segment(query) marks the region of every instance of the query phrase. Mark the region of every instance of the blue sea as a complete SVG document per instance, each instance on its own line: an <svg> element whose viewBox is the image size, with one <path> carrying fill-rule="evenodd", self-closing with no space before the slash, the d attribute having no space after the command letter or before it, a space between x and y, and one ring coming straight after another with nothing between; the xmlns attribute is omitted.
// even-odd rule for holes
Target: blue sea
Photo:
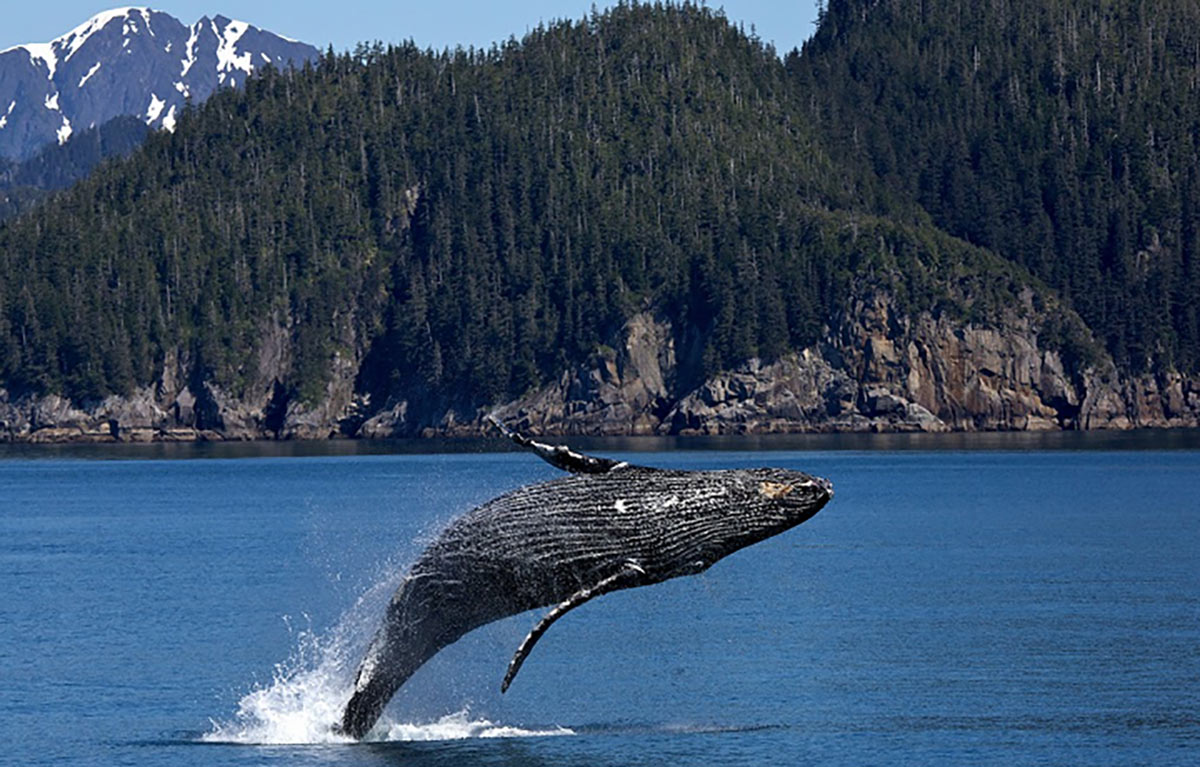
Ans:
<svg viewBox="0 0 1200 767"><path fill-rule="evenodd" d="M443 651L401 689L368 743L348 743L329 730L348 694L355 666L405 568L449 520L497 494L559 474L532 456L487 443L176 446L0 449L0 763L15 765L898 765L1194 765L1200 762L1200 437L1189 432L1126 436L980 437L592 442L587 448L638 463L689 470L778 465L828 477L837 497L805 525L734 554L701 575L603 596L570 613L548 630L506 695L498 691L508 660L541 613L527 613L480 629Z"/></svg>

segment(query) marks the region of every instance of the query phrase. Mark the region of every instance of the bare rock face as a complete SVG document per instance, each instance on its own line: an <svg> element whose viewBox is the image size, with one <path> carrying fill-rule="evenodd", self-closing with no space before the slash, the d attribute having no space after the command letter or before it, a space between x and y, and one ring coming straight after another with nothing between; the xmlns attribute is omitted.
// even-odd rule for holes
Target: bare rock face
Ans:
<svg viewBox="0 0 1200 767"><path fill-rule="evenodd" d="M1200 380L1173 373L1162 376L1143 375L1125 381L1122 390L1123 399L1128 405L1126 420L1134 428L1151 427L1195 427L1200 425Z"/></svg>
<svg viewBox="0 0 1200 767"><path fill-rule="evenodd" d="M913 318L899 315L889 293L871 289L854 301L829 338L828 352L861 387L857 410L872 420L898 410L900 403L915 404L933 416L941 426L915 412L924 429L972 430L1070 428L1077 395L1056 352L1040 349L1036 332L1030 320L1032 296L1025 296L1003 334L994 328L965 325L924 312ZM895 401L879 396L882 391Z"/></svg>
<svg viewBox="0 0 1200 767"><path fill-rule="evenodd" d="M541 433L621 435L654 433L661 421L660 415L668 405L676 364L675 342L669 325L645 313L639 313L629 320L622 329L618 347L599 349L587 363L562 374L558 381L502 406L494 412L496 416L523 429Z"/></svg>
<svg viewBox="0 0 1200 767"><path fill-rule="evenodd" d="M961 431L994 430L1120 429L1151 426L1194 426L1200 423L1200 383L1175 374L1161 380L1148 376L1122 382L1109 359L1079 372L1068 371L1059 352L1040 341L1039 324L1044 320L1027 289L1010 308L1003 329L961 322L925 311L910 317L897 310L894 297L885 290L867 287L835 318L823 343L774 361L751 360L711 376L690 391L677 391L673 384L683 379L669 322L641 313L622 328L615 351L601 350L588 363L563 374L560 380L498 408L494 414L537 434L705 434L852 431Z"/></svg>
<svg viewBox="0 0 1200 767"><path fill-rule="evenodd" d="M188 376L192 363L177 351L168 352L160 375L154 386L141 387L126 396L109 396L96 403L79 404L55 395L14 399L0 388L0 441L67 442L245 440L287 438L309 439L341 436L346 417L365 404L354 393L354 383L360 361L355 355L339 352L329 361L331 374L318 403L302 403L280 383L288 378L293 361L290 329L286 319L276 316L263 325L258 351L244 375L244 385L236 393L208 380L197 383ZM346 330L345 348L354 349L352 334Z"/></svg>
<svg viewBox="0 0 1200 767"><path fill-rule="evenodd" d="M364 421L356 434L361 437L371 439L391 438L405 434L409 428L408 416L409 404L408 400L390 400L385 407Z"/></svg>
<svg viewBox="0 0 1200 767"><path fill-rule="evenodd" d="M16 412L11 422L17 435L25 440L42 443L104 441L111 438L111 425L102 418L75 407L69 400L54 394L34 399L27 399L13 403Z"/></svg>
<svg viewBox="0 0 1200 767"><path fill-rule="evenodd" d="M683 341L667 319L645 312L635 315L585 362L563 372L557 379L510 402L472 411L397 396L377 404L355 388L362 356L342 350L331 358L329 378L317 401L304 402L284 387L294 361L287 320L275 316L262 330L260 346L237 393L189 378L190 360L169 353L157 385L83 406L56 396L14 398L0 389L0 441L45 442L246 439L319 439L340 436L371 438L480 434L489 413L533 434L715 434L856 431L946 431L1200 427L1200 379L1176 374L1122 378L1107 357L1076 370L1041 339L1045 316L1029 290L1017 297L998 326L964 321L926 311L905 313L888 290L864 283L831 323L819 344L774 360L750 359L733 368L700 378L696 338ZM341 349L358 349L351 331L345 331Z"/></svg>
<svg viewBox="0 0 1200 767"><path fill-rule="evenodd" d="M761 433L820 430L837 426L845 430L868 429L868 421L858 416L855 401L858 396L857 386L843 371L835 369L818 352L807 351L767 364L758 359L751 359L731 371L716 375L678 401L662 421L658 432L680 434ZM895 413L890 406L879 404L880 412ZM901 403L898 410L902 413L908 403Z"/></svg>
<svg viewBox="0 0 1200 767"><path fill-rule="evenodd" d="M316 405L309 405L296 401L287 402L278 437L286 439L322 439L341 436L341 425L355 409L358 404L355 398L354 385L357 369L357 361L340 353L335 353L331 366L331 376L326 385L323 398Z"/></svg>

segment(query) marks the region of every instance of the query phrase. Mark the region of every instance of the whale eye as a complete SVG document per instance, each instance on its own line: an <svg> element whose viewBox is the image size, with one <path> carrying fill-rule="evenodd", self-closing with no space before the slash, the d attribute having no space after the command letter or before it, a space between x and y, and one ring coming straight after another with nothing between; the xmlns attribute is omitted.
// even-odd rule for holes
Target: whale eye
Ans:
<svg viewBox="0 0 1200 767"><path fill-rule="evenodd" d="M778 500L784 498L794 490L794 486L790 484L765 481L760 483L760 493L765 496L773 500Z"/></svg>

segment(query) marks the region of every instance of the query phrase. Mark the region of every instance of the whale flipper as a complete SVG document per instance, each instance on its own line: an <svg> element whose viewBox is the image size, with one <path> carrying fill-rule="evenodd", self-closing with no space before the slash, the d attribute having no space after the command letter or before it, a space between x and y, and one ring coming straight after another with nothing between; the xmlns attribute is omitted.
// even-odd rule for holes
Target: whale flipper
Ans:
<svg viewBox="0 0 1200 767"><path fill-rule="evenodd" d="M555 467L571 473L603 474L615 469L629 466L626 462L592 456L576 452L564 445L552 445L536 441L511 429L493 416L488 416L487 420L498 428L503 435L522 447L530 448L540 457Z"/></svg>
<svg viewBox="0 0 1200 767"><path fill-rule="evenodd" d="M645 570L634 562L629 561L616 573L601 580L593 586L584 587L556 606L541 619L524 639L511 660L501 686L501 692L505 693L536 643L553 622L568 612L593 598L612 591L638 585L646 576Z"/></svg>

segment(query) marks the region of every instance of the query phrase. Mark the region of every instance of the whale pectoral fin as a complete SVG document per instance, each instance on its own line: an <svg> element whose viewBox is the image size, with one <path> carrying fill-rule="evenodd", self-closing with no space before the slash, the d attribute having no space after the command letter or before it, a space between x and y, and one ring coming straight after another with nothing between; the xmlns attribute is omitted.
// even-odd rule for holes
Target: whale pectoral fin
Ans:
<svg viewBox="0 0 1200 767"><path fill-rule="evenodd" d="M588 473L601 474L629 464L625 462L591 456L573 451L564 445L554 445L538 442L505 426L499 419L489 415L486 419L497 427L503 435L519 445L531 449L541 458L557 468L573 473Z"/></svg>
<svg viewBox="0 0 1200 767"><path fill-rule="evenodd" d="M593 598L618 589L635 585L645 577L645 570L631 560L618 572L601 580L593 586L582 588L557 605L540 620L524 639L511 660L501 686L501 693L506 692L508 688L536 643L553 622L568 612Z"/></svg>

